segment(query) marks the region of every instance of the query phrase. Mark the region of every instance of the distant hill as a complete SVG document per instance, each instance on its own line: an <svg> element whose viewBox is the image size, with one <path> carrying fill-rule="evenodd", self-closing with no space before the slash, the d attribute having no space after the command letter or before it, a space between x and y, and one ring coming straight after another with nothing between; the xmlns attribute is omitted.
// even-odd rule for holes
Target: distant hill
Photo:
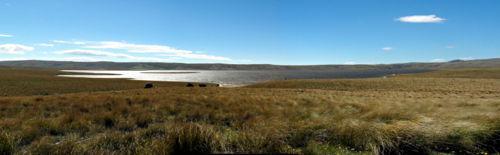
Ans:
<svg viewBox="0 0 500 155"><path fill-rule="evenodd" d="M490 59L472 60L467 61L461 60L456 60L445 63L440 64L438 68L451 69L470 68L491 68L500 67L500 58L493 58L495 59Z"/></svg>
<svg viewBox="0 0 500 155"><path fill-rule="evenodd" d="M493 59L471 60L466 61L462 60L454 60L449 62L439 63L413 63L391 64L369 65L301 65L297 66L289 65L252 64L196 64L174 63L160 63L138 62L82 62L60 61L41 61L37 60L15 61L0 61L0 66L11 67L34 68L68 69L100 70L324 70L347 71L381 70L426 70L449 69L472 68L489 68L500 67L500 58Z"/></svg>

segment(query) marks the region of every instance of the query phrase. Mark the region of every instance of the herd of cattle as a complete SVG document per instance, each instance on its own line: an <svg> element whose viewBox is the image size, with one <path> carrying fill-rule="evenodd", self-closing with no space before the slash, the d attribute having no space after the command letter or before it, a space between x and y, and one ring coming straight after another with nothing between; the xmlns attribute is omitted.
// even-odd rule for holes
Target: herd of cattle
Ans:
<svg viewBox="0 0 500 155"><path fill-rule="evenodd" d="M210 86L206 84L202 83L197 84L189 83L188 83L187 82L186 87L196 87L196 85L199 87L207 87ZM154 88L154 84L152 83L146 83L144 87L145 89ZM216 87L220 87L220 85L218 84L213 84L215 85L210 85L211 86Z"/></svg>

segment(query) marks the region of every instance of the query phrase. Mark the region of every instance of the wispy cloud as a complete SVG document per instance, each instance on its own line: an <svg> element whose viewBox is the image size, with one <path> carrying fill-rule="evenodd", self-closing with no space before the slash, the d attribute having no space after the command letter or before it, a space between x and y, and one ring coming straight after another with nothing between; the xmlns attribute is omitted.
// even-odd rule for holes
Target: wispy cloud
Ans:
<svg viewBox="0 0 500 155"><path fill-rule="evenodd" d="M348 61L343 64L345 65L353 65L358 64L356 62L352 61Z"/></svg>
<svg viewBox="0 0 500 155"><path fill-rule="evenodd" d="M100 61L104 61L106 60L95 59L97 58L85 57L61 57L63 58L57 57L39 57L35 58L29 57L18 57L14 58L0 58L0 61L16 61L33 60L37 60L54 61L68 61L85 62L93 62Z"/></svg>
<svg viewBox="0 0 500 155"><path fill-rule="evenodd" d="M394 48L392 47L383 47L382 50L387 52L390 51L394 50Z"/></svg>
<svg viewBox="0 0 500 155"><path fill-rule="evenodd" d="M50 42L58 44L63 44L78 45L85 45L88 43L84 41L75 41L59 40L53 40Z"/></svg>
<svg viewBox="0 0 500 155"><path fill-rule="evenodd" d="M30 59L22 57L19 57L15 58L0 58L0 61L19 61L26 60L30 60Z"/></svg>
<svg viewBox="0 0 500 155"><path fill-rule="evenodd" d="M13 37L13 35L7 34L0 34L0 37Z"/></svg>
<svg viewBox="0 0 500 155"><path fill-rule="evenodd" d="M89 41L67 40L53 40L48 44L36 44L39 46L43 46L50 47L56 44L65 44L71 46L79 50L67 50L57 52L60 54L87 55L106 57L122 58L129 59L137 61L168 61L184 59L191 60L221 61L232 61L232 59L226 57L207 54L207 53L199 51L195 51L180 49L164 45L144 44L136 44L119 41ZM131 55L133 53L153 54L164 58L150 57L138 57ZM126 52L130 54L122 53Z"/></svg>
<svg viewBox="0 0 500 155"><path fill-rule="evenodd" d="M104 41L102 42L92 43L84 47L94 49L103 49L126 50L127 52L138 53L160 53L164 56L178 58L196 59L205 60L228 61L232 60L230 58L219 56L210 55L206 54L196 53L192 51L179 49L168 46L162 45L137 44L128 43L124 42L108 41Z"/></svg>
<svg viewBox="0 0 500 155"><path fill-rule="evenodd" d="M132 59L135 57L125 54L115 53L102 51L92 50L88 50L74 49L72 50L65 50L56 52L54 53L61 54L70 54L75 55L92 56L110 57L117 58L123 58Z"/></svg>
<svg viewBox="0 0 500 155"><path fill-rule="evenodd" d="M446 19L439 17L436 15L414 15L410 16L406 16L398 18L397 21L409 23L440 23L446 21Z"/></svg>
<svg viewBox="0 0 500 155"><path fill-rule="evenodd" d="M461 58L458 59L466 61L470 60L474 60L474 58L472 57L465 57Z"/></svg>
<svg viewBox="0 0 500 155"><path fill-rule="evenodd" d="M100 61L107 60L109 60L105 58L122 58L131 60L136 61L147 61L162 62L166 62L174 60L174 59L167 58L147 57L141 57L129 55L128 54L118 53L104 51L92 50L75 49L71 50L66 50L55 52L57 54L78 55L83 56L85 57L71 57L71 58L76 60L80 58L84 59L89 60L89 58L93 58L90 60Z"/></svg>
<svg viewBox="0 0 500 155"><path fill-rule="evenodd" d="M431 60L431 62L446 62L448 60L442 59L435 59Z"/></svg>
<svg viewBox="0 0 500 155"><path fill-rule="evenodd" d="M67 61L82 62L90 62L105 61L97 58L87 57L83 57L79 56L81 57L64 57L57 60Z"/></svg>
<svg viewBox="0 0 500 155"><path fill-rule="evenodd" d="M229 58L217 56L208 55L204 54L186 53L174 53L172 54L161 54L161 56L172 57L183 58L192 59L207 60L224 61L231 61L231 59Z"/></svg>
<svg viewBox="0 0 500 155"><path fill-rule="evenodd" d="M38 43L40 44L35 44L35 46L49 47L51 47L56 46L54 44L44 43Z"/></svg>
<svg viewBox="0 0 500 155"><path fill-rule="evenodd" d="M17 44L1 44L0 47L0 53L7 54L24 54L26 52L33 51L34 49L33 47Z"/></svg>
<svg viewBox="0 0 500 155"><path fill-rule="evenodd" d="M446 46L445 47L445 48L450 49L452 49L456 47L452 45L448 45Z"/></svg>

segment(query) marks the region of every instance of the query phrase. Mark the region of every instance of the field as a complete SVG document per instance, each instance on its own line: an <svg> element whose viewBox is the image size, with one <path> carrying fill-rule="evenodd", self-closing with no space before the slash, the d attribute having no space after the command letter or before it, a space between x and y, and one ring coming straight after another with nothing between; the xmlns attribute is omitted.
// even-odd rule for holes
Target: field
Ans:
<svg viewBox="0 0 500 155"><path fill-rule="evenodd" d="M80 78L68 78L56 77L60 72L56 70L44 69L27 69L1 68L0 66L0 96L18 96L41 95L48 95L69 93L86 92L119 90L136 89L143 88L146 82L142 81L134 81L123 79L106 79L92 80ZM156 86L160 87L185 86L185 83L165 82L155 82Z"/></svg>
<svg viewBox="0 0 500 155"><path fill-rule="evenodd" d="M120 80L71 79L54 77L54 71L42 71L7 69L11 74L7 74L2 70L0 91L6 97L0 97L0 152L18 154L107 154L111 153L128 154L173 154L194 152L201 153L283 153L306 154L436 154L440 153L461 154L497 154L500 148L500 69L476 69L440 71L408 75L399 75L382 78L327 80L294 80L272 81L240 88L186 88L180 83L164 83L164 87L152 89L140 89L144 83ZM35 71L40 77L32 76Z"/></svg>

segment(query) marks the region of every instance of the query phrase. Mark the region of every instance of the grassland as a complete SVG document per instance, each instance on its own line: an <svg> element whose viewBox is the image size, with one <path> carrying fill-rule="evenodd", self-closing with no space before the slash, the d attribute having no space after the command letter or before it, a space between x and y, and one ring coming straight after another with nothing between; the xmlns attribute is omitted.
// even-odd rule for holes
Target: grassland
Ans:
<svg viewBox="0 0 500 155"><path fill-rule="evenodd" d="M442 70L424 73L414 74L403 75L403 77L412 77L427 78L431 77L432 78L465 78L486 79L500 79L500 69L498 68L485 68L477 69L471 68L469 69L464 69L456 70L458 69L450 70Z"/></svg>
<svg viewBox="0 0 500 155"><path fill-rule="evenodd" d="M90 93L86 92L40 96L13 96L0 98L0 151L17 154L107 154L111 153L128 154L171 154L195 152L202 153L286 153L309 154L431 154L440 153L463 154L477 154L498 153L500 145L500 82L497 70L490 69L480 73L486 78L479 77L476 70L442 71L412 75L403 75L386 78L328 80L296 80L274 81L254 85L242 88L201 88L167 87L146 90L142 89L98 92ZM466 75L459 78L450 75ZM19 87L12 87L17 91L21 91ZM84 83L93 83L80 79Z"/></svg>
<svg viewBox="0 0 500 155"><path fill-rule="evenodd" d="M92 80L81 78L67 78L59 77L55 76L62 73L60 71L47 69L32 69L4 68L0 67L0 96L18 96L41 95L47 95L71 93L82 92L110 91L115 90L122 90L143 88L146 82L142 81L134 81L123 79L92 79ZM155 82L156 86L161 87L173 87L184 86L186 83L172 82Z"/></svg>

